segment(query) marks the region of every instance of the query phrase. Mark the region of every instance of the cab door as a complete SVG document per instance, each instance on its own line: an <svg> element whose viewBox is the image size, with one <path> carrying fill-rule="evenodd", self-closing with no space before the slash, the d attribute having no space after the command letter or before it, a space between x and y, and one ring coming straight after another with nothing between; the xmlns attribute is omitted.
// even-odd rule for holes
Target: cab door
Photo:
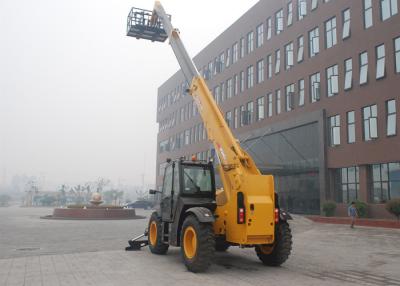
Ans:
<svg viewBox="0 0 400 286"><path fill-rule="evenodd" d="M161 210L162 220L165 221L170 222L171 220L172 208L171 210L172 204L172 196L173 182L174 164L169 164L171 165L167 166L165 171L164 178L163 187L160 206L161 206Z"/></svg>

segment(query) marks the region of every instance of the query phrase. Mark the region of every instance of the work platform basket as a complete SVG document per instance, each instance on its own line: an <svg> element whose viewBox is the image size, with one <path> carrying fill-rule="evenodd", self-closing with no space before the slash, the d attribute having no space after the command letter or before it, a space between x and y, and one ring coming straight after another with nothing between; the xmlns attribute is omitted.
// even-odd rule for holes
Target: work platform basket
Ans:
<svg viewBox="0 0 400 286"><path fill-rule="evenodd" d="M147 39L147 40L163 42L168 38L168 36L164 29L163 25L160 19L158 19L152 24L152 17L153 11L136 8L133 7L130 12L127 19L127 36L134 37L138 39ZM171 19L170 15L167 16Z"/></svg>

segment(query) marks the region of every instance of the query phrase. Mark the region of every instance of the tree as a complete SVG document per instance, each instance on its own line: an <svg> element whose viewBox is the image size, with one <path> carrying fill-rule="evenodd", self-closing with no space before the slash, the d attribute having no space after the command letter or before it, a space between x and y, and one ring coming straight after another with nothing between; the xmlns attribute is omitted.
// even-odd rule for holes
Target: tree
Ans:
<svg viewBox="0 0 400 286"><path fill-rule="evenodd" d="M6 194L2 194L1 196L0 194L0 206L3 207L8 206L9 204L9 200L10 202L11 198L10 196Z"/></svg>
<svg viewBox="0 0 400 286"><path fill-rule="evenodd" d="M64 184L63 184L58 191L60 192L59 199L59 204L63 206L66 204L67 200L66 191L67 193L66 189L67 191L67 186Z"/></svg>
<svg viewBox="0 0 400 286"><path fill-rule="evenodd" d="M57 200L52 196L50 196L46 194L47 195L42 196L40 199L40 204L43 206L50 206Z"/></svg>
<svg viewBox="0 0 400 286"><path fill-rule="evenodd" d="M96 183L97 187L96 191L99 193L101 193L104 189L104 188L110 184L110 180L105 178L99 178Z"/></svg>
<svg viewBox="0 0 400 286"><path fill-rule="evenodd" d="M69 193L74 196L76 205L77 204L82 204L84 201L84 190L80 184L70 189Z"/></svg>

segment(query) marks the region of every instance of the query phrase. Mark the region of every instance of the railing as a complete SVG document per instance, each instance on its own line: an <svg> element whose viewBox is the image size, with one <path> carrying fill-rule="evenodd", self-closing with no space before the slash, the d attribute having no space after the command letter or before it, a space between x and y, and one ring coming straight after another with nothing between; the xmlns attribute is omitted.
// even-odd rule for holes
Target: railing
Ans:
<svg viewBox="0 0 400 286"><path fill-rule="evenodd" d="M153 11L137 8L133 7L130 12L127 19L127 35L139 39L146 39L148 40L164 42L168 36L165 31L161 21L158 17L155 22L152 21L152 17ZM167 16L171 19L170 15Z"/></svg>

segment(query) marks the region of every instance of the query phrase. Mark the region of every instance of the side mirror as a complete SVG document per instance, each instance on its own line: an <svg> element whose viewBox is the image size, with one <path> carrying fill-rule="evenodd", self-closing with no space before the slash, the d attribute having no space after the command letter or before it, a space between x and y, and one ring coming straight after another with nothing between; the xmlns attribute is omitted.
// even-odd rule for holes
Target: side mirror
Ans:
<svg viewBox="0 0 400 286"><path fill-rule="evenodd" d="M149 194L155 195L157 193L162 193L160 191L152 189L150 189L149 192Z"/></svg>

